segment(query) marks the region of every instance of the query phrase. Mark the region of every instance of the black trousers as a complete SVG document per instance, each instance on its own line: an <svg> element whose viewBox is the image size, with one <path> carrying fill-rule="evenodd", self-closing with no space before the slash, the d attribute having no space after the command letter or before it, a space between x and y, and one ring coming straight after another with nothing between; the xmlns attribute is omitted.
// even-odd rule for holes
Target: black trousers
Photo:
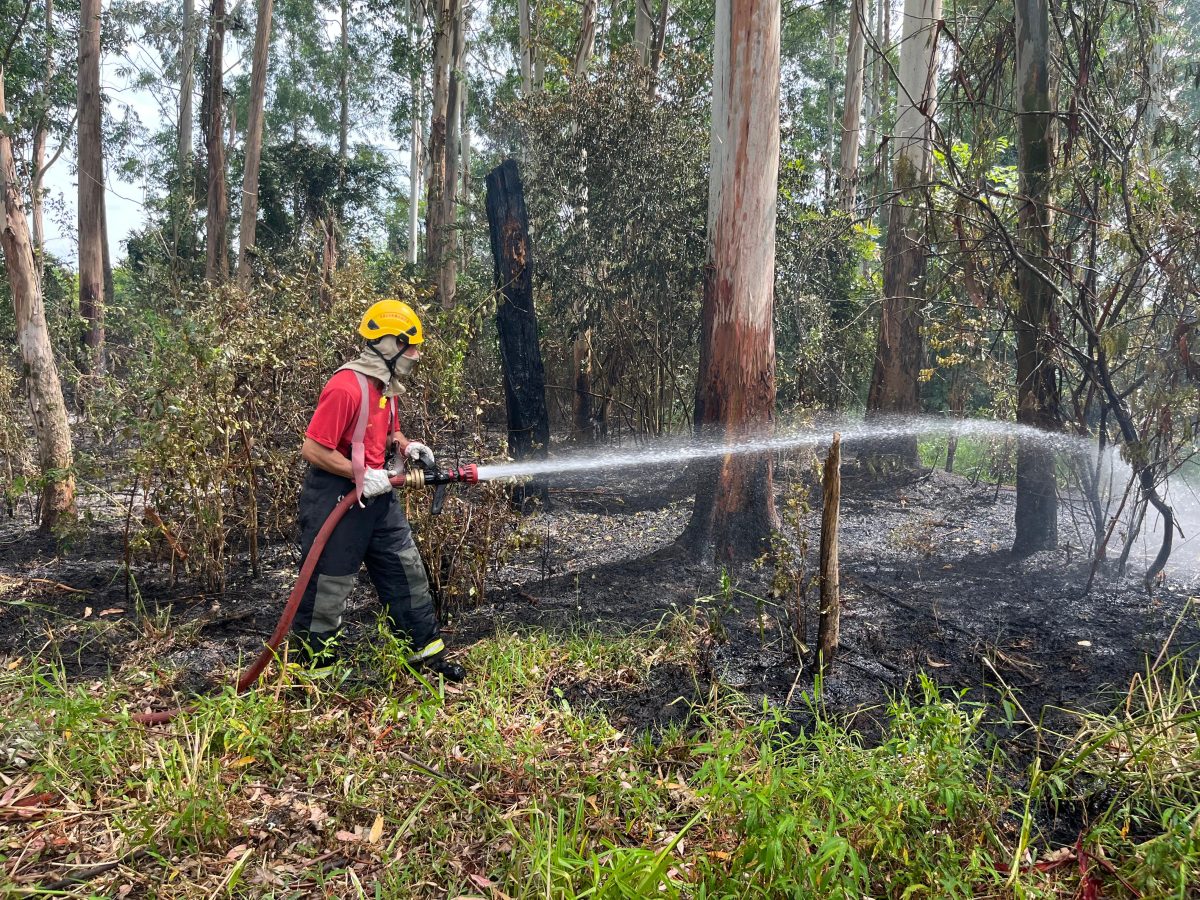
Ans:
<svg viewBox="0 0 1200 900"><path fill-rule="evenodd" d="M352 591L361 565L365 563L393 631L412 644L411 661L429 658L445 649L437 625L426 572L400 501L392 491L365 501L365 508L353 504L331 534L300 603L292 631L310 642L315 649L323 648L340 630L346 602ZM354 491L354 482L310 465L299 502L302 556L306 558L323 523L340 500Z"/></svg>

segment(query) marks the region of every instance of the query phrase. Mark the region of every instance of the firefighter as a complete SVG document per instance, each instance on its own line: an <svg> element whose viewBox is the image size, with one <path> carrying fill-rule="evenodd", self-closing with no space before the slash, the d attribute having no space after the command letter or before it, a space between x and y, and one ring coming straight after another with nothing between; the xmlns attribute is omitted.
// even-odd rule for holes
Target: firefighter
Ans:
<svg viewBox="0 0 1200 900"><path fill-rule="evenodd" d="M463 667L448 659L435 616L427 575L403 508L390 483L385 461L389 450L428 468L436 461L428 445L404 436L397 417L396 398L421 354L422 326L411 306L389 298L369 307L357 330L366 343L360 355L336 371L323 388L305 435L301 456L309 463L299 504L302 555L306 556L327 516L347 493L354 492L358 498L331 534L299 606L292 631L301 655L320 665L332 661L346 603L364 561L392 629L411 646L410 664L458 683L466 677Z"/></svg>

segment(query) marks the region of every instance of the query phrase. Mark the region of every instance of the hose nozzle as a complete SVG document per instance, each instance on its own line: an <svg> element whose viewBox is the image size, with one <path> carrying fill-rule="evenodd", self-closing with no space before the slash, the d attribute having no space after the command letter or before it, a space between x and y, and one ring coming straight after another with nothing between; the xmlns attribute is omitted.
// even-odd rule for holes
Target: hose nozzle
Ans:
<svg viewBox="0 0 1200 900"><path fill-rule="evenodd" d="M393 481L394 484L408 488L419 488L425 486L435 486L455 483L474 484L479 482L477 465L470 464L448 470L441 470L437 469L427 470L417 468L398 475Z"/></svg>

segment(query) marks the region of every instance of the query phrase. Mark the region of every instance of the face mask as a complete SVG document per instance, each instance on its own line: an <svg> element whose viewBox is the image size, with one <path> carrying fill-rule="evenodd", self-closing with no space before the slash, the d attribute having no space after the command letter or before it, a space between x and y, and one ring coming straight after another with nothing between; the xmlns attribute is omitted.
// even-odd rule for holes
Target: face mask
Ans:
<svg viewBox="0 0 1200 900"><path fill-rule="evenodd" d="M345 364L342 368L353 370L373 378L384 385L384 393L388 396L395 396L405 392L401 380L413 370L416 360L402 356L408 346L393 336L386 336L377 342L369 344L363 349L359 357Z"/></svg>
<svg viewBox="0 0 1200 900"><path fill-rule="evenodd" d="M418 361L414 358L401 355L396 361L394 366L391 370L394 377L404 377L410 374Z"/></svg>
<svg viewBox="0 0 1200 900"><path fill-rule="evenodd" d="M404 375L411 371L413 360L404 360L403 353L407 348L407 344L401 344L395 336L388 335L367 346L384 362L391 376ZM410 362L406 368L402 366L402 362Z"/></svg>

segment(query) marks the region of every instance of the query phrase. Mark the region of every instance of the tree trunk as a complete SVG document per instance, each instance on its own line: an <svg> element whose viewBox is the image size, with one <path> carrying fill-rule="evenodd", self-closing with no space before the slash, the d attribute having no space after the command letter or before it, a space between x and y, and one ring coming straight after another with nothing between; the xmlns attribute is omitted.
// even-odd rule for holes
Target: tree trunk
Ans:
<svg viewBox="0 0 1200 900"><path fill-rule="evenodd" d="M470 202L470 114L468 108L470 85L467 75L467 60L465 55L462 64L463 70L462 81L458 86L458 127L462 133L458 141L458 167L463 171L460 179L461 189L458 206L462 211L462 265L465 270L472 260L472 247L469 240L475 232L474 228L475 220ZM464 29L468 23L463 22Z"/></svg>
<svg viewBox="0 0 1200 900"><path fill-rule="evenodd" d="M429 177L426 195L426 268L435 274L438 285L438 301L444 308L448 305L442 291L441 273L448 247L446 214L447 170L447 120L449 113L450 88L454 42L454 28L459 0L438 0L435 28L436 39L433 78L433 103L429 146L430 158Z"/></svg>
<svg viewBox="0 0 1200 900"><path fill-rule="evenodd" d="M846 70L845 100L842 121L839 179L839 196L841 209L847 213L853 213L856 203L858 176L860 124L863 93L865 58L864 51L865 43L866 11L865 0L852 0L850 7L849 35Z"/></svg>
<svg viewBox="0 0 1200 900"><path fill-rule="evenodd" d="M1164 36L1162 32L1162 10L1159 9L1157 0L1151 0L1146 9L1148 39L1150 43L1149 51L1146 55L1146 100L1141 147L1144 162L1149 165L1155 161L1154 146L1155 134L1161 113L1163 92L1164 92L1163 75L1165 56Z"/></svg>
<svg viewBox="0 0 1200 900"><path fill-rule="evenodd" d="M44 262L45 228L44 221L44 178L47 168L45 158L49 132L48 123L48 110L55 70L53 48L54 39L53 20L53 0L46 0L45 11L45 79L42 95L43 102L47 108L42 110L33 134L32 157L31 200L33 232L33 244L36 264L35 271L40 283L41 273Z"/></svg>
<svg viewBox="0 0 1200 900"><path fill-rule="evenodd" d="M250 89L250 101L247 128L241 215L239 234L238 281L243 290L249 290L252 278L251 255L256 239L259 174L262 145L263 120L273 6L273 0L258 0L258 10Z"/></svg>
<svg viewBox="0 0 1200 900"><path fill-rule="evenodd" d="M879 114L879 124L878 129L881 136L877 148L876 187L875 194L878 199L877 222L880 234L886 239L888 204L882 201L890 187L890 171L883 152L886 138L890 131L889 112L889 102L891 98L891 79L892 67L890 63L891 30L892 20L892 0L880 0L880 27L881 31L880 50L880 82L878 102Z"/></svg>
<svg viewBox="0 0 1200 900"><path fill-rule="evenodd" d="M869 20L863 26L864 32L870 35L865 52L865 58L870 60L864 75L865 84L863 102L863 126L866 130L865 141L868 152L873 161L874 148L878 139L879 91L878 85L880 62L878 50L880 38L879 18L884 0L875 0L872 7L874 24Z"/></svg>
<svg viewBox="0 0 1200 900"><path fill-rule="evenodd" d="M497 311L497 323L507 411L509 455L517 459L546 456L549 444L549 424L545 396L545 382L532 289L532 259L527 214L519 171L515 161L508 159L486 176L486 203L496 287L501 298ZM518 499L544 492L519 489Z"/></svg>
<svg viewBox="0 0 1200 900"><path fill-rule="evenodd" d="M104 180L101 127L102 109L100 90L100 50L101 0L82 0L80 11L78 90L77 106L79 118L78 155L79 311L86 323L84 366L86 371L102 372L104 368Z"/></svg>
<svg viewBox="0 0 1200 900"><path fill-rule="evenodd" d="M838 4L837 0L826 0L827 14L826 32L827 42L826 110L827 132L828 136L824 162L824 195L826 203L831 207L834 203L834 156L837 148L836 89L835 74L837 70L837 18Z"/></svg>
<svg viewBox="0 0 1200 900"><path fill-rule="evenodd" d="M32 148L31 206L32 220L32 243L39 275L44 261L45 232L44 219L44 195L45 155L48 131L42 122L35 127Z"/></svg>
<svg viewBox="0 0 1200 900"><path fill-rule="evenodd" d="M650 54L654 29L654 13L653 0L633 0L635 9L634 26L634 45L639 57L640 64L648 67L650 60Z"/></svg>
<svg viewBox="0 0 1200 900"><path fill-rule="evenodd" d="M333 303L333 278L338 258L337 237L337 224L331 212L320 220L323 238L321 264L321 282L319 292L319 303L322 310L329 311Z"/></svg>
<svg viewBox="0 0 1200 900"><path fill-rule="evenodd" d="M74 512L73 452L66 408L45 317L42 293L20 191L11 139L6 129L0 129L0 177L3 181L4 224L0 237L13 307L17 342L21 354L31 416L37 442L39 467L45 480L41 501L41 528L46 532ZM4 71L0 66L0 121L6 118Z"/></svg>
<svg viewBox="0 0 1200 900"><path fill-rule="evenodd" d="M464 221L461 237L462 262L464 269L470 264L472 253L470 236L473 232L473 222L470 205L471 201L471 135L469 115L469 88L467 52L465 41L469 26L469 8L464 2L462 14L462 24L463 46L460 53L458 87L459 85L458 113L460 137L459 142L459 161L461 191L457 206L463 211Z"/></svg>
<svg viewBox="0 0 1200 900"><path fill-rule="evenodd" d="M572 371L573 375L572 416L574 437L581 442L591 442L595 436L591 375L592 366L591 331L584 323L584 312L578 304L574 311L577 322L572 342ZM595 47L597 0L584 0L579 38L574 61L574 73L577 78L584 78ZM579 163L580 183L579 202L575 204L575 214L580 230L586 234L588 229L587 210L588 195L586 149L582 149ZM578 125L576 121L571 127L577 131Z"/></svg>
<svg viewBox="0 0 1200 900"><path fill-rule="evenodd" d="M341 19L339 69L339 144L338 157L340 166L339 187L344 183L344 174L348 153L349 111L349 55L348 32L348 14L349 0L341 0L340 5Z"/></svg>
<svg viewBox="0 0 1200 900"><path fill-rule="evenodd" d="M518 0L519 54L522 91L522 98L529 98L532 93L532 45L530 7L530 0Z"/></svg>
<svg viewBox="0 0 1200 900"><path fill-rule="evenodd" d="M840 489L841 435L835 433L823 467L822 494L822 513L819 556L819 602L818 651L819 669L822 675L828 675L840 640L840 577L838 539L840 504Z"/></svg>
<svg viewBox="0 0 1200 900"><path fill-rule="evenodd" d="M1049 49L1047 0L1017 0L1015 5L1016 47L1016 78L1019 137L1019 162L1022 203L1019 210L1020 244L1025 260L1016 270L1021 304L1017 318L1017 354L1018 422L1038 428L1056 431L1060 424L1057 372L1051 358L1053 337L1058 328L1053 303L1051 256L1050 171L1054 148L1053 114L1049 86ZM1016 538L1012 552L1022 555L1057 546L1057 496L1055 453L1044 444L1022 437L1018 447L1016 490Z"/></svg>
<svg viewBox="0 0 1200 900"><path fill-rule="evenodd" d="M596 32L596 17L598 0L584 0L581 16L580 34L575 55L573 69L576 76L581 76L587 69L594 51Z"/></svg>
<svg viewBox="0 0 1200 900"><path fill-rule="evenodd" d="M698 428L730 444L772 427L775 396L773 316L776 205L779 154L780 0L717 0L716 13L707 251L695 420ZM713 548L718 558L729 561L750 558L767 546L777 521L772 494L772 462L764 455L729 455L719 462L697 467L697 491L691 521L681 540L700 555Z"/></svg>
<svg viewBox="0 0 1200 900"><path fill-rule="evenodd" d="M181 61L181 82L177 156L181 185L191 186L193 145L193 109L196 32L195 9L195 0L184 0ZM193 196L190 186L187 191L189 199Z"/></svg>
<svg viewBox="0 0 1200 900"><path fill-rule="evenodd" d="M206 86L206 144L208 177L206 235L207 246L206 278L213 283L224 283L228 278L227 230L228 208L225 168L225 150L223 140L223 47L226 24L225 0L212 0L208 52L208 82Z"/></svg>
<svg viewBox="0 0 1200 900"><path fill-rule="evenodd" d="M921 329L924 300L926 254L921 216L922 205L919 190L930 173L929 126L936 108L936 44L941 14L941 0L906 0L898 94L898 113L894 131L895 159L892 202L884 258L884 300L867 408L869 415L907 415L919 410L919 376L922 354ZM895 440L886 451L907 465L918 465L916 437Z"/></svg>
<svg viewBox="0 0 1200 900"><path fill-rule="evenodd" d="M109 233L107 215L107 202L101 202L101 248L104 294L107 303L111 303L114 296L114 284L113 269L111 259L111 244L109 238Z"/></svg>
<svg viewBox="0 0 1200 900"><path fill-rule="evenodd" d="M460 0L456 0L453 20L452 51L449 79L445 149L445 182L442 191L443 210L441 220L445 232L441 247L441 257L438 270L438 295L443 309L453 308L455 301L458 255L457 200L461 143L461 105L462 61L465 50L465 38L463 18L464 5Z"/></svg>
<svg viewBox="0 0 1200 900"><path fill-rule="evenodd" d="M660 0L658 21L655 30L650 58L650 65L652 84L657 85L657 77L660 69L664 51L666 30L669 18L669 0Z"/></svg>
<svg viewBox="0 0 1200 900"><path fill-rule="evenodd" d="M417 264L419 241L419 210L423 169L422 148L424 140L423 107L423 79L419 67L415 67L409 81L413 99L413 109L411 129L408 262L413 265ZM423 0L414 0L412 11L415 21L410 32L414 36L413 47L419 47L423 39L425 12Z"/></svg>

